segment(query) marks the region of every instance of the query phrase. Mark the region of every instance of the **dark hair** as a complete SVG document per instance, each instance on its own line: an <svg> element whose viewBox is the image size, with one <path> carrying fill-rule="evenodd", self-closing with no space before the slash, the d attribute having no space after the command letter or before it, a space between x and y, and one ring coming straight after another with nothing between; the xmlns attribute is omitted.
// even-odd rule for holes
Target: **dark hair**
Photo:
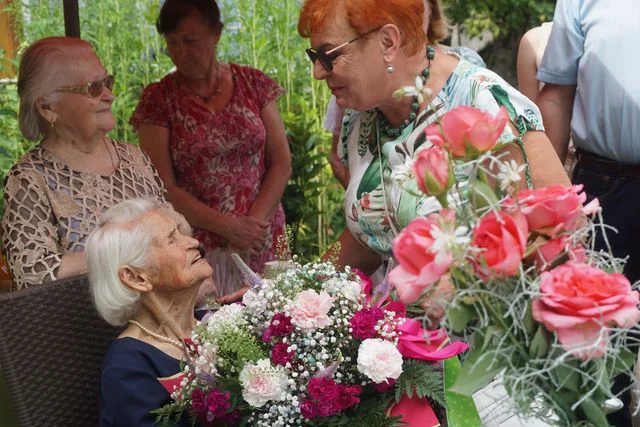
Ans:
<svg viewBox="0 0 640 427"><path fill-rule="evenodd" d="M160 10L159 16L156 22L156 27L159 33L163 35L175 31L181 20L194 12L198 13L208 26L215 31L219 31L223 28L220 19L220 10L215 0L165 0Z"/></svg>

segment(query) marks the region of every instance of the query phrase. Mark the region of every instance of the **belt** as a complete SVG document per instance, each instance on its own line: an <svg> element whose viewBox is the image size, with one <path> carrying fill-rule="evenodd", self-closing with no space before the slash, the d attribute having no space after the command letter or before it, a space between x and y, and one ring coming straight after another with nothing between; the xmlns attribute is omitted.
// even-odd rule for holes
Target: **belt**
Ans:
<svg viewBox="0 0 640 427"><path fill-rule="evenodd" d="M604 172L616 174L620 176L635 178L640 178L640 165L626 164L614 160L608 159L604 157L577 147L576 152L577 163L582 166L593 166Z"/></svg>

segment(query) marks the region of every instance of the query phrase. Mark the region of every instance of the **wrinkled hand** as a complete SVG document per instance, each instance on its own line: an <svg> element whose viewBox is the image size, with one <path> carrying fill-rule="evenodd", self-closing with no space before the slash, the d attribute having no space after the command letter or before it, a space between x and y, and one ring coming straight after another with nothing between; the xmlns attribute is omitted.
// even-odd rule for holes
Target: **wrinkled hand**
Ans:
<svg viewBox="0 0 640 427"><path fill-rule="evenodd" d="M239 217L229 217L224 237L229 241L230 246L234 247L243 252L247 252L252 255L259 253L265 245L267 240L271 237L270 223L252 216L241 216Z"/></svg>
<svg viewBox="0 0 640 427"><path fill-rule="evenodd" d="M230 294L225 295L219 298L218 299L219 304L227 304L235 302L241 300L243 296L249 289L248 287L244 287Z"/></svg>

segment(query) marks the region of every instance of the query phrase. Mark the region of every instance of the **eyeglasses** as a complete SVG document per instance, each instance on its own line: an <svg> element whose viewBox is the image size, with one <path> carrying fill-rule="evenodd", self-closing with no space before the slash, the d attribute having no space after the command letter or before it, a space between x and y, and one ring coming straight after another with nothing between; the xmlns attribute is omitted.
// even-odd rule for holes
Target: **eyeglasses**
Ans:
<svg viewBox="0 0 640 427"><path fill-rule="evenodd" d="M321 50L316 51L316 50L312 48L304 49L310 59L312 63L315 63L317 59L323 67L324 67L326 71L331 72L333 69L333 61L341 54L336 52L342 48L380 29L382 27L378 27L367 32L357 37L331 49L325 52Z"/></svg>
<svg viewBox="0 0 640 427"><path fill-rule="evenodd" d="M69 86L62 87L57 89L58 92L75 93L82 94L82 95L94 98L100 97L103 92L105 87L110 90L112 90L114 83L114 75L107 75L104 79L92 81L88 83L83 85Z"/></svg>

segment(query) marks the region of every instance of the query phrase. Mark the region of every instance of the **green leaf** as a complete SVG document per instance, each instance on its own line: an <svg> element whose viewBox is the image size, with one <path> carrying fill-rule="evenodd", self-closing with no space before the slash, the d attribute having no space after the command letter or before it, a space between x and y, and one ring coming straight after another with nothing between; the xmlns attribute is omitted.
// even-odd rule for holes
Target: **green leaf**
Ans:
<svg viewBox="0 0 640 427"><path fill-rule="evenodd" d="M448 324L452 331L456 332L460 332L464 330L473 317L473 308L470 307L460 302L456 302L448 307L446 313L446 317Z"/></svg>
<svg viewBox="0 0 640 427"><path fill-rule="evenodd" d="M543 325L539 325L537 330L530 344L529 349L529 355L533 358L541 358L545 356L548 352L549 348L549 339L548 334L546 330Z"/></svg>
<svg viewBox="0 0 640 427"><path fill-rule="evenodd" d="M461 395L470 396L475 392L489 384L496 375L504 369L504 365L499 362L501 358L488 355L482 358L483 352L478 351L477 353L471 353L463 364L462 369L456 382L451 389L451 391Z"/></svg>
<svg viewBox="0 0 640 427"><path fill-rule="evenodd" d="M585 418L597 427L605 427L609 426L605 415L603 410L596 403L592 398L588 398L581 402L580 407L585 416Z"/></svg>
<svg viewBox="0 0 640 427"><path fill-rule="evenodd" d="M527 333L529 335L534 333L536 325L539 325L533 320L532 313L532 305L529 303L526 310L525 315L523 319L523 324Z"/></svg>
<svg viewBox="0 0 640 427"><path fill-rule="evenodd" d="M489 384L494 377L504 369L505 365L500 355L493 352L489 355L488 350L493 337L497 335L497 331L490 327L483 330L478 330L474 333L472 350L465 359L460 372L455 383L450 390L455 393L467 396L471 396L476 391Z"/></svg>
<svg viewBox="0 0 640 427"><path fill-rule="evenodd" d="M478 211L486 210L487 208L498 203L498 200L493 190L487 183L480 181L476 181L472 184L471 193L471 202L475 209Z"/></svg>
<svg viewBox="0 0 640 427"><path fill-rule="evenodd" d="M563 389L578 393L580 392L581 380L581 374L577 371L568 366L564 365L559 365L550 372L550 374Z"/></svg>
<svg viewBox="0 0 640 427"><path fill-rule="evenodd" d="M636 354L632 351L626 348L622 348L615 361L613 369L611 375L613 377L626 372L629 373L633 370L633 367L636 360Z"/></svg>
<svg viewBox="0 0 640 427"><path fill-rule="evenodd" d="M411 398L414 393L420 398L428 398L444 406L445 405L443 380L441 371L435 369L434 365L420 360L407 359L403 363L403 373L398 379L395 386L395 399L396 403L400 401L404 394Z"/></svg>

